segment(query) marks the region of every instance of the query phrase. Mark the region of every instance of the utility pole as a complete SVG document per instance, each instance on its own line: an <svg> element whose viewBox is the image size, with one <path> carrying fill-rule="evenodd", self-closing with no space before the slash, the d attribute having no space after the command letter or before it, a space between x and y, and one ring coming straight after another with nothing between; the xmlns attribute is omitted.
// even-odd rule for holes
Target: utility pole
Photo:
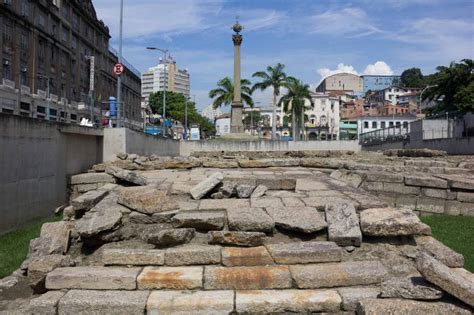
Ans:
<svg viewBox="0 0 474 315"><path fill-rule="evenodd" d="M164 55L164 76L163 97L163 118L162 135L165 136L166 128L165 129L166 115L166 93L168 84L167 67L167 56L169 51L167 49L163 49L156 47L148 47L145 49L150 50L156 50L161 51Z"/></svg>
<svg viewBox="0 0 474 315"><path fill-rule="evenodd" d="M119 75L117 79L117 127L121 128L121 122L122 116L121 112L122 108L122 97L121 88L122 84L121 80L121 76ZM118 59L118 63L122 64L122 50L123 28L123 0L121 0L120 3L120 16L119 37L119 42Z"/></svg>

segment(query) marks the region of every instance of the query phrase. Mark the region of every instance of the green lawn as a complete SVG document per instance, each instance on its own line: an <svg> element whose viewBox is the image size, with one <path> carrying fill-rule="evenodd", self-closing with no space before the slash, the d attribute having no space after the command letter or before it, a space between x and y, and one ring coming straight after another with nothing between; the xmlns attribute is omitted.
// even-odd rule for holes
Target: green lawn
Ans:
<svg viewBox="0 0 474 315"><path fill-rule="evenodd" d="M432 229L433 236L444 244L456 251L464 255L465 261L465 268L471 272L474 272L474 217L439 215L435 215L431 216L422 216L421 219L424 223L428 224Z"/></svg>
<svg viewBox="0 0 474 315"><path fill-rule="evenodd" d="M39 236L42 224L46 222L57 221L61 219L61 217L52 217L54 218L49 218L25 227L19 230L0 236L0 278L2 278L9 275L18 268L26 257L28 250L30 240Z"/></svg>

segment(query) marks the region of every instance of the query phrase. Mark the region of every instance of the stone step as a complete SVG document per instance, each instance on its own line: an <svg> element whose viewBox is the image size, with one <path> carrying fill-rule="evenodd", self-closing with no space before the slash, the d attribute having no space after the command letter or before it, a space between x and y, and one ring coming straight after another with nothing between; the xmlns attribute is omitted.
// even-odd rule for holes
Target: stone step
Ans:
<svg viewBox="0 0 474 315"><path fill-rule="evenodd" d="M328 263L305 265L294 265L290 266L291 273L298 288L304 289L319 288L334 287L351 286L377 284L382 282L387 275L387 269L378 261L359 261L355 262Z"/></svg>
<svg viewBox="0 0 474 315"><path fill-rule="evenodd" d="M163 265L164 263L165 251L161 250L149 249L119 249L112 248L108 249L104 249L102 252L102 262L106 265L133 265L137 266L156 265Z"/></svg>
<svg viewBox="0 0 474 315"><path fill-rule="evenodd" d="M80 289L103 290L135 290L137 287L137 277L141 269L137 268L111 267L90 266L86 267L72 267L58 268L49 273L46 278L46 287L48 290L69 289Z"/></svg>
<svg viewBox="0 0 474 315"><path fill-rule="evenodd" d="M190 289L198 289L203 287L203 267L197 266L190 267L145 267L138 277L137 282L138 290L159 289L183 290Z"/></svg>
<svg viewBox="0 0 474 315"><path fill-rule="evenodd" d="M390 314L394 315L417 314L439 314L462 315L468 315L473 313L467 308L444 302L428 302L411 300L397 299L364 299L366 300L361 300L357 309L357 314Z"/></svg>
<svg viewBox="0 0 474 315"><path fill-rule="evenodd" d="M250 266L267 265L271 265L275 263L267 250L263 245L258 247L249 248L231 247L227 247L222 249L222 264L229 267L236 266Z"/></svg>
<svg viewBox="0 0 474 315"><path fill-rule="evenodd" d="M281 264L300 264L324 262L337 262L341 261L341 248L333 242L326 242L323 241L319 242L304 242L281 244L271 244L265 245L276 263Z"/></svg>

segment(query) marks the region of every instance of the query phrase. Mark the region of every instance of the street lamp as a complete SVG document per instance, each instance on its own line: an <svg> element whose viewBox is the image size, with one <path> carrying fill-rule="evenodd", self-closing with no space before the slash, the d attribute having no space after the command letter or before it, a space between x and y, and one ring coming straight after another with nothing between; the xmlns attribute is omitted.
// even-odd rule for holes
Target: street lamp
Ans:
<svg viewBox="0 0 474 315"><path fill-rule="evenodd" d="M162 52L164 55L164 73L165 81L163 89L164 93L163 94L163 121L165 124L166 110L166 93L168 80L167 75L167 55L169 51L169 50L156 47L148 47L145 49L152 50L156 50Z"/></svg>
<svg viewBox="0 0 474 315"><path fill-rule="evenodd" d="M422 96L425 91L426 90L433 87L437 87L439 85L429 85L425 87L420 94L419 107L419 111L421 115L422 105Z"/></svg>

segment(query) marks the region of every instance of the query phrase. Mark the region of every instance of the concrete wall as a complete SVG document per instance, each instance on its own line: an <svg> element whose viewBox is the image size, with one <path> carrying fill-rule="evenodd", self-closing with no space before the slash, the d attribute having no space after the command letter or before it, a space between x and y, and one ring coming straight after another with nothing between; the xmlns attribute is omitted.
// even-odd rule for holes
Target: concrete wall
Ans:
<svg viewBox="0 0 474 315"><path fill-rule="evenodd" d="M67 176L84 171L102 160L102 131L94 129L52 122L48 122L24 117L0 114L0 234L13 230L33 220L50 215L56 207L67 202Z"/></svg>
<svg viewBox="0 0 474 315"><path fill-rule="evenodd" d="M303 141L299 142L287 141L245 141L217 140L215 141L194 141L180 143L180 156L189 156L192 152L199 151L314 151L337 150L347 150L359 152L361 148L357 141Z"/></svg>
<svg viewBox="0 0 474 315"><path fill-rule="evenodd" d="M151 135L146 134L123 128L115 128L113 129L104 129L104 136L103 157L104 161L110 161L115 159L117 154L122 152L127 153L133 153L146 156L153 154L160 156L178 156L180 149L180 143L177 141L169 139L164 139Z"/></svg>

